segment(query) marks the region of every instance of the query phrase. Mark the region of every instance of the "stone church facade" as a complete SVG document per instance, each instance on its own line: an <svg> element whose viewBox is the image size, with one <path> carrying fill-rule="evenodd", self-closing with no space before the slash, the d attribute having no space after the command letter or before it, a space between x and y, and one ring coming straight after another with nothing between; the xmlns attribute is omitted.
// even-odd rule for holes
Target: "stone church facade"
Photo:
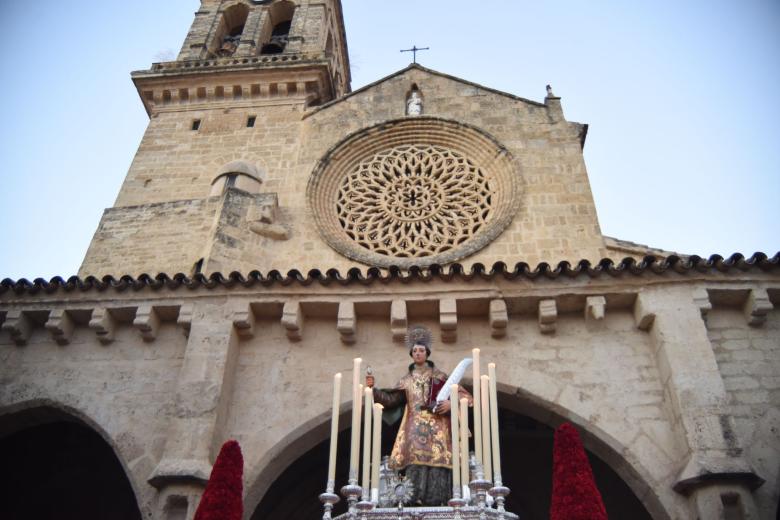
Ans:
<svg viewBox="0 0 780 520"><path fill-rule="evenodd" d="M432 359L446 371L478 346L484 359L497 362L508 506L522 518L545 518L549 489L551 428L569 420L582 431L611 517L666 519L773 519L777 513L780 464L780 256L683 257L602 236L583 158L588 125L566 121L560 99L551 92L539 103L414 65L353 92L341 6L339 0L203 0L177 59L131 75L151 120L114 205L104 212L77 278L0 283L0 454L18 457L27 440L62 422L97 435L83 447L105 446L138 516L156 519L192 518L220 444L235 437L244 451L245 518L312 518L322 511L315 497L324 490L332 374L349 370L358 355L374 368L379 386L391 386L409 363L402 339L408 324L425 324L436 332ZM346 451L341 449L339 475L346 473ZM349 434L349 421L342 419L342 438ZM345 388L342 411L350 412Z"/></svg>

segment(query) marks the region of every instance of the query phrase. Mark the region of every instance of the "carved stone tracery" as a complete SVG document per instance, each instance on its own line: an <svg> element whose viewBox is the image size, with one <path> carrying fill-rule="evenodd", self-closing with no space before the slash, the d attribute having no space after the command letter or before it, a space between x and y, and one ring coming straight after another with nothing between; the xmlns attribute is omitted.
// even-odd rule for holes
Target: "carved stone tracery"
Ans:
<svg viewBox="0 0 780 520"><path fill-rule="evenodd" d="M380 152L360 163L356 169L343 180L336 203L339 221L347 235L365 249L387 256L403 258L425 257L445 252L464 242L480 230L491 218L493 213L490 183L485 173L464 156L450 149L434 146L406 145Z"/></svg>
<svg viewBox="0 0 780 520"><path fill-rule="evenodd" d="M406 267L450 263L470 255L486 246L506 228L518 209L521 189L518 165L504 147L488 134L465 124L427 116L417 116L383 123L352 134L334 146L319 162L309 181L307 195L312 215L324 240L342 254L369 265Z"/></svg>

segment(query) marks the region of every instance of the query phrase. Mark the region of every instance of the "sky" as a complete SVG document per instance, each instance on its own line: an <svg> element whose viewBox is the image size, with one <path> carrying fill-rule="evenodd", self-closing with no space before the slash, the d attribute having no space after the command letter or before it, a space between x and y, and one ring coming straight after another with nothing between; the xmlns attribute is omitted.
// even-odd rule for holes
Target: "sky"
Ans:
<svg viewBox="0 0 780 520"><path fill-rule="evenodd" d="M676 252L701 255L763 252L772 255L780 249L780 228L777 217L780 188L780 4L777 0L681 0L627 1L425 0L343 0L354 90L408 66L411 54L398 52L413 45L431 48L417 56L425 67L536 101L543 101L546 83L561 97L566 120L590 124L584 155L603 234ZM112 206L149 120L128 74L176 56L199 5L198 0L0 1L0 167L0 280L75 275L105 208Z"/></svg>

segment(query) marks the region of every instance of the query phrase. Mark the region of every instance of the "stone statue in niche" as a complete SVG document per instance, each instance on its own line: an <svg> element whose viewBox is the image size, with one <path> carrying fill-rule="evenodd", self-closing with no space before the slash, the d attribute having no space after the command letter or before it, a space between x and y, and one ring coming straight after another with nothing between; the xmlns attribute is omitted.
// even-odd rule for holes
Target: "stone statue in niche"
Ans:
<svg viewBox="0 0 780 520"><path fill-rule="evenodd" d="M411 93L407 101L407 116L418 116L422 114L423 104L419 91L415 89Z"/></svg>

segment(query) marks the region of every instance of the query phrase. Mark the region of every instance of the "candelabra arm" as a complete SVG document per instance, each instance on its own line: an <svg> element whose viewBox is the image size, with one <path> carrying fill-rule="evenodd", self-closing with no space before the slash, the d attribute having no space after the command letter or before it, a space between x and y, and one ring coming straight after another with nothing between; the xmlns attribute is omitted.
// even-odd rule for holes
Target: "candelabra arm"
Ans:
<svg viewBox="0 0 780 520"><path fill-rule="evenodd" d="M334 505L338 503L341 499L337 495L333 493L333 486L329 485L325 493L322 494L318 497L323 504L324 508L324 512L322 520L332 520L332 512Z"/></svg>
<svg viewBox="0 0 780 520"><path fill-rule="evenodd" d="M505 507L505 497L510 494L510 489L502 484L500 475L497 475L495 479L495 485L489 490L489 494L495 499L496 508L499 514L499 518L503 520L504 519Z"/></svg>
<svg viewBox="0 0 780 520"><path fill-rule="evenodd" d="M349 514L349 518L352 520L357 520L357 503L362 494L362 488L358 484L357 479L350 479L349 484L341 488L341 494L347 498Z"/></svg>

